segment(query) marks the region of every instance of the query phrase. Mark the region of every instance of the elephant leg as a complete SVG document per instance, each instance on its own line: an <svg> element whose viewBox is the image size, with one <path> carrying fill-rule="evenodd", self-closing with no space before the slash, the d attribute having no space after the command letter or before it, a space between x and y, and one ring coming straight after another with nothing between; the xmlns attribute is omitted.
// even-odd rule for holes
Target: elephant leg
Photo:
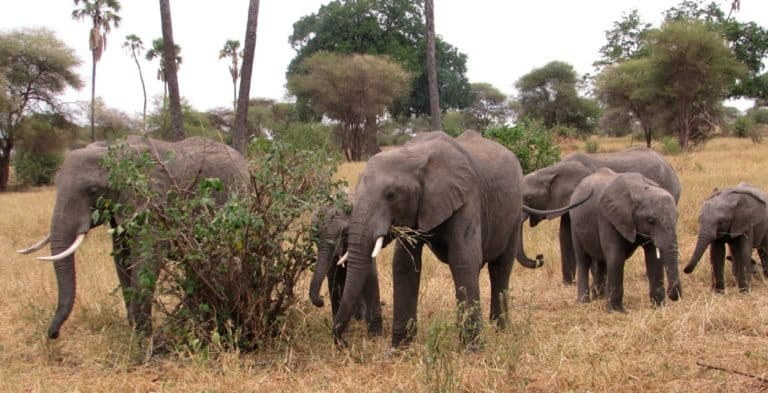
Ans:
<svg viewBox="0 0 768 393"><path fill-rule="evenodd" d="M396 241L392 265L393 291L392 347L396 348L409 345L417 331L416 318L422 260L423 243L419 241L416 245L404 244L407 242Z"/></svg>
<svg viewBox="0 0 768 393"><path fill-rule="evenodd" d="M574 282L576 271L576 266L571 229L571 223L569 215L565 214L560 218L559 235L563 281L567 285L572 285Z"/></svg>
<svg viewBox="0 0 768 393"><path fill-rule="evenodd" d="M134 265L131 272L132 293L128 306L128 311L129 321L134 325L137 330L147 333L151 332L152 327L151 318L151 313L154 291L157 279L160 269L160 264L155 258L151 258L141 261L138 265Z"/></svg>
<svg viewBox="0 0 768 393"><path fill-rule="evenodd" d="M581 246L578 241L573 241L574 249L574 254L576 263L577 283L577 302L582 303L588 303L590 300L589 277L590 267L592 264L592 259L586 252L582 250Z"/></svg>
<svg viewBox="0 0 768 393"><path fill-rule="evenodd" d="M663 266L656 255L656 247L652 244L647 244L643 246L646 266L646 271L649 284L649 295L652 305L657 306L663 305L665 297L664 280L663 276L664 272Z"/></svg>
<svg viewBox="0 0 768 393"><path fill-rule="evenodd" d="M601 299L605 297L606 287L606 282L607 270L605 261L598 261L600 260L592 262L591 267L591 271L593 280L592 291L593 298L597 299Z"/></svg>
<svg viewBox="0 0 768 393"><path fill-rule="evenodd" d="M751 262L751 240L746 236L739 236L729 244L731 253L734 259L733 263L735 268L735 274L739 289L740 292L744 293L749 292L750 286L751 274L749 274Z"/></svg>
<svg viewBox="0 0 768 393"><path fill-rule="evenodd" d="M623 305L623 283L625 259L616 255L612 255L607 257L606 265L607 269L607 284L608 306L608 310L611 311L625 312Z"/></svg>
<svg viewBox="0 0 768 393"><path fill-rule="evenodd" d="M758 249L758 253L761 263L764 277L768 277L768 252L766 252L766 249L762 247Z"/></svg>
<svg viewBox="0 0 768 393"><path fill-rule="evenodd" d="M471 349L477 349L480 344L478 340L482 325L479 289L479 271L474 266L460 266L456 264L450 264L450 268L454 283L455 288L455 292L458 308L458 318L461 326L460 335L461 341L464 346Z"/></svg>
<svg viewBox="0 0 768 393"><path fill-rule="evenodd" d="M714 292L719 293L723 293L725 289L724 269L725 259L725 242L721 240L716 240L711 243L710 250L710 259L712 266L712 287Z"/></svg>
<svg viewBox="0 0 768 393"><path fill-rule="evenodd" d="M513 259L504 256L488 264L488 268L491 287L491 301L490 320L496 323L497 327L501 329L505 329L508 322L509 284L509 279L511 272L513 263Z"/></svg>
<svg viewBox="0 0 768 393"><path fill-rule="evenodd" d="M132 295L129 290L131 287L131 282L132 268L130 258L130 250L128 246L128 238L124 233L118 235L116 232L112 234L113 248L113 257L115 264L118 278L127 313L129 308L130 298ZM117 225L113 223L113 228Z"/></svg>
<svg viewBox="0 0 768 393"><path fill-rule="evenodd" d="M368 277L363 289L363 304L368 331L369 335L374 336L380 336L382 333L382 318L380 296L380 291L375 260L373 260L371 266L372 270Z"/></svg>
<svg viewBox="0 0 768 393"><path fill-rule="evenodd" d="M346 279L346 268L339 268L334 266L330 268L327 274L327 281L332 309L332 316L335 317L339 307L343 293L344 284Z"/></svg>

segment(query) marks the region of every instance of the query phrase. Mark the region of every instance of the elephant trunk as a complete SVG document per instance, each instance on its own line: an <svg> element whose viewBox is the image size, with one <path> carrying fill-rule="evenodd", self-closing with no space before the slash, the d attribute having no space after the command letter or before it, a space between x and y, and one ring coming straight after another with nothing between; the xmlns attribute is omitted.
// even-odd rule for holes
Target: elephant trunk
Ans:
<svg viewBox="0 0 768 393"><path fill-rule="evenodd" d="M518 233L518 249L516 257L517 261L524 267L533 269L543 266L543 255L539 254L536 258L538 259L530 259L525 252L522 223L521 222L521 227ZM526 214L523 219L527 218Z"/></svg>
<svg viewBox="0 0 768 393"><path fill-rule="evenodd" d="M690 260L684 269L685 274L689 274L693 272L700 260L707 246L708 246L714 241L715 237L711 230L706 232L702 230L698 236L696 245L692 256Z"/></svg>
<svg viewBox="0 0 768 393"><path fill-rule="evenodd" d="M340 346L345 346L342 335L350 319L355 311L362 293L364 285L367 280L373 266L371 263L371 253L373 249L373 241L364 241L360 235L356 236L350 233L349 257L347 261L347 274L343 293L339 307L334 320L333 331L333 335L335 343Z"/></svg>
<svg viewBox="0 0 768 393"><path fill-rule="evenodd" d="M323 242L323 244L319 246L317 264L310 284L309 295L311 302L318 307L323 307L324 303L322 298L319 293L324 278L330 269L332 264L334 261L334 248L329 244Z"/></svg>
<svg viewBox="0 0 768 393"><path fill-rule="evenodd" d="M679 253L676 240L673 240L671 245L666 245L662 248L660 248L660 256L666 273L668 285L668 289L667 293L669 298L674 301L679 300L682 295L682 290L679 275L679 270L678 266L679 262Z"/></svg>

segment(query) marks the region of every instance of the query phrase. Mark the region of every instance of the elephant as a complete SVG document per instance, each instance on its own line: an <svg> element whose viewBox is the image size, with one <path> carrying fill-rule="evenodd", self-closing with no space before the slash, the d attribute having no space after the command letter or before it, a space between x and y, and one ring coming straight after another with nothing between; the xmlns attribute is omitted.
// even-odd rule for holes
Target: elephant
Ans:
<svg viewBox="0 0 768 393"><path fill-rule="evenodd" d="M637 172L657 183L672 195L676 204L679 200L681 192L679 179L674 169L660 154L651 149L640 147L635 147L620 152L610 153L587 154L579 152L570 154L557 164L529 173L524 180L524 204L537 209L549 209L567 204L574 190L581 180L601 167L607 167L616 172ZM560 217L559 238L563 283L567 285L573 285L576 267L571 240L571 218L568 212ZM540 216L530 215L530 227L535 227L542 219L556 219L557 215ZM537 262L526 256L522 241L517 260L523 263L529 264ZM539 255L539 263L543 262Z"/></svg>
<svg viewBox="0 0 768 393"><path fill-rule="evenodd" d="M120 191L110 188L107 171L102 167L102 161L110 150L105 142L96 142L70 152L63 162L55 177L56 197L49 235L33 246L19 251L24 254L34 252L50 242L53 256L37 258L53 262L58 286L58 305L47 332L49 338L58 338L61 327L72 311L76 290L74 253L90 229L104 222L92 221L92 214L101 198L136 207L131 191ZM219 178L225 187L213 196L222 204L230 192L246 191L249 183L248 163L236 150L223 144L199 137L193 137L177 142L168 142L141 136L128 136L121 154L136 156L147 152L161 163L151 172L150 185L160 198L165 198L172 186L190 187L200 180L208 178ZM120 231L112 231L113 253L119 281L123 294L129 322L139 331L151 331L151 293L154 288L147 288L150 296L138 296L128 293L141 288L139 274L154 269L156 264L131 251L129 235ZM118 213L111 216L109 223L114 229L128 217L123 217Z"/></svg>
<svg viewBox="0 0 768 393"><path fill-rule="evenodd" d="M471 349L479 348L478 336L481 328L479 296L479 271L487 261L491 286L490 318L502 329L506 323L509 278L518 246L521 215L524 210L532 214L556 214L560 211L543 211L522 206L522 170L515 155L498 143L486 139L474 130L468 130L455 139L440 131L420 133L403 146L377 154L369 160L359 177L349 229L346 286L333 325L334 343L341 348L347 346L342 335L372 268L371 257L377 256L383 246L396 240L392 265L393 295L392 346L396 348L408 345L415 335L423 246L427 245L439 260L447 264L452 274L460 318L462 344Z"/></svg>
<svg viewBox="0 0 768 393"><path fill-rule="evenodd" d="M348 246L348 231L352 212L338 207L332 207L316 215L313 221L318 231L318 243L316 244L318 252L317 264L310 284L309 295L311 302L318 307L323 307L324 301L319 293L324 276L326 278L331 301L332 317L336 316L344 289L347 272L344 256ZM382 334L382 325L381 306L377 272L374 266L363 289L363 299L358 304L354 315L358 319L365 319L370 336L377 336ZM372 257L371 265L376 263Z"/></svg>
<svg viewBox="0 0 768 393"><path fill-rule="evenodd" d="M577 267L577 302L588 302L590 298L589 273L590 266L595 263L594 286L598 295L606 294L608 298L608 310L624 312L623 301L623 274L625 262L639 246L644 250L651 302L656 306L665 303L664 274L666 270L668 285L667 296L672 300L677 300L683 295L678 270L678 250L676 228L678 215L674 197L657 183L638 173L617 173L607 168L600 168L594 173L584 178L575 189L570 201L578 200L588 193L592 193L594 197L582 205L571 210L572 239Z"/></svg>
<svg viewBox="0 0 768 393"><path fill-rule="evenodd" d="M722 293L725 289L724 271L725 243L729 246L732 256L733 270L740 292L749 292L752 266L752 249L757 249L762 265L764 275L768 278L768 263L766 259L768 248L768 196L762 191L743 181L736 186L722 189L715 189L711 196L703 203L699 217L699 233L694 251L689 262L684 269L685 274L692 273L700 260L706 247L709 246L713 273L712 289L717 293Z"/></svg>

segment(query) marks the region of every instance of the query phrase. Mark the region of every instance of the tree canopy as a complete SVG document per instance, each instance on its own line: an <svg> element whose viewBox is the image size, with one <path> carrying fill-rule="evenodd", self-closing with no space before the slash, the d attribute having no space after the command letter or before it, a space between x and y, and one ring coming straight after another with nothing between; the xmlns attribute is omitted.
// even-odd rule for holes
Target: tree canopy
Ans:
<svg viewBox="0 0 768 393"><path fill-rule="evenodd" d="M468 118L468 124L472 127L483 131L491 125L499 125L504 124L506 118L510 113L509 105L507 103L507 96L495 87L489 83L471 83L472 97L473 98L472 105L466 111Z"/></svg>
<svg viewBox="0 0 768 393"><path fill-rule="evenodd" d="M414 76L411 81L410 95L391 104L390 111L395 115L428 114L429 110L428 83L425 52L426 48L425 26L423 16L423 1L399 0L336 0L320 7L317 13L305 16L295 23L289 41L297 52L287 71L288 77L295 72L299 63L318 51L325 51L349 54L354 53L388 56L399 63ZM470 88L466 73L466 55L437 36L435 41L437 64L437 76L440 106L443 110L464 108L470 105ZM306 97L299 96L298 101L303 102Z"/></svg>

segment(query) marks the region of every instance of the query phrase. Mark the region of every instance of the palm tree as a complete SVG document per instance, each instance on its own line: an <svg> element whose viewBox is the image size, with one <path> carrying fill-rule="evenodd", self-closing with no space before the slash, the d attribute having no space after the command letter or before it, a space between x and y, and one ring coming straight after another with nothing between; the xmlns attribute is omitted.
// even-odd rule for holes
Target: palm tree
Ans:
<svg viewBox="0 0 768 393"><path fill-rule="evenodd" d="M238 104L236 107L236 114L234 131L233 136L233 147L240 152L244 152L246 143L246 124L250 91L250 85L254 58L259 6L259 0L250 0L247 19L243 55L243 60L241 72L241 80L238 98Z"/></svg>
<svg viewBox="0 0 768 393"><path fill-rule="evenodd" d="M75 6L81 5L81 7L72 11L72 18L76 20L80 20L88 18L92 19L92 27L89 33L89 48L92 53L93 65L92 63L91 116L91 141L95 141L95 90L96 66L106 48L107 40L107 35L111 30L112 27L118 27L121 19L117 13L120 9L120 3L116 0L74 0Z"/></svg>
<svg viewBox="0 0 768 393"><path fill-rule="evenodd" d="M426 41L426 63L428 83L431 121L430 123L432 130L437 130L441 129L439 98L437 80L435 45L434 16L434 4L433 0L425 0L424 7L425 7Z"/></svg>
<svg viewBox="0 0 768 393"><path fill-rule="evenodd" d="M177 65L174 60L177 55L175 51L176 45L174 44L171 13L169 0L159 0L160 6L161 22L163 41L163 47L162 56L165 60L166 68L165 76L169 97L173 140L181 140L184 136L180 94L177 75Z"/></svg>
<svg viewBox="0 0 768 393"><path fill-rule="evenodd" d="M147 100L146 89L141 67L138 59L139 55L144 49L142 40L135 34L126 35L126 39L122 47L129 52L134 60L137 66L141 83L144 101L143 102L143 132L146 133L146 112Z"/></svg>
<svg viewBox="0 0 768 393"><path fill-rule="evenodd" d="M156 58L160 59L160 64L157 73L157 79L163 83L164 89L163 101L165 101L168 93L167 76L168 69L166 65L164 57L162 55L164 48L164 43L162 38L158 38L152 41L152 48L147 51L145 57L148 61L152 61ZM174 45L176 69L178 68L182 61L182 57L180 55L180 48L178 45Z"/></svg>
<svg viewBox="0 0 768 393"><path fill-rule="evenodd" d="M238 61L242 56L242 52L239 51L240 43L238 40L227 40L224 46L219 53L219 59L230 58L232 63L229 67L229 71L233 81L233 112L235 112L237 107L237 80L240 75L238 66L239 62Z"/></svg>

